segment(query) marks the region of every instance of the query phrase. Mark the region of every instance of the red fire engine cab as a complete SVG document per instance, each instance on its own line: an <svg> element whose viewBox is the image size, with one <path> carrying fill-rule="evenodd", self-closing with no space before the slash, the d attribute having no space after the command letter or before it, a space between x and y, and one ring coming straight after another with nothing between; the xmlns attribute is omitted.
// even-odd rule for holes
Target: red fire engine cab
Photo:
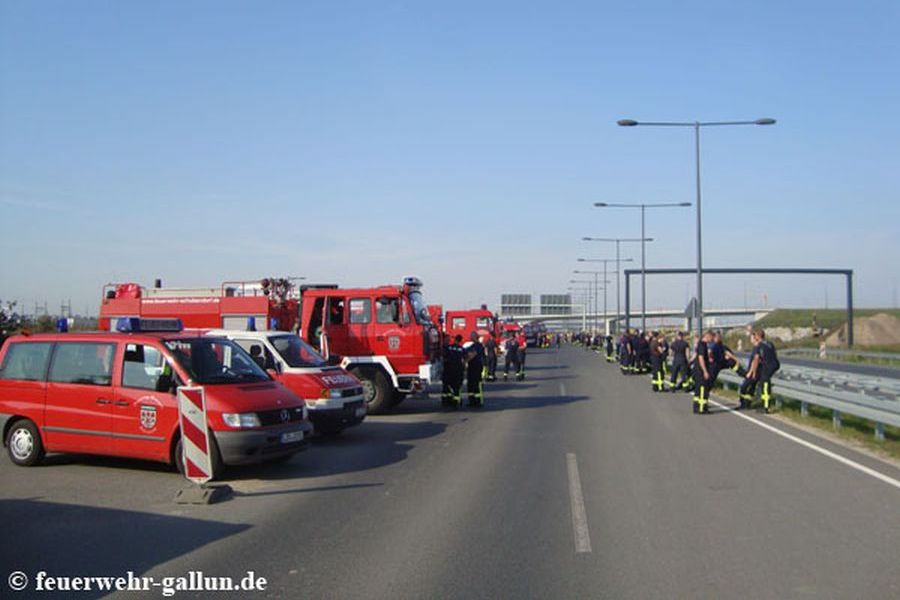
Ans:
<svg viewBox="0 0 900 600"><path fill-rule="evenodd" d="M445 334L451 339L460 334L464 341L469 341L471 332L476 331L483 342L493 333L499 341L501 336L500 323L496 316L483 305L480 309L466 310L455 310L447 311L444 326Z"/></svg>
<svg viewBox="0 0 900 600"><path fill-rule="evenodd" d="M401 286L387 285L371 288L340 288L334 285L302 286L301 293L300 334L304 340L321 348L323 353L340 355L342 366L358 377L363 383L370 413L384 412L404 399L406 395L440 380L440 332L432 321L421 290L422 282L416 277L407 277Z"/></svg>

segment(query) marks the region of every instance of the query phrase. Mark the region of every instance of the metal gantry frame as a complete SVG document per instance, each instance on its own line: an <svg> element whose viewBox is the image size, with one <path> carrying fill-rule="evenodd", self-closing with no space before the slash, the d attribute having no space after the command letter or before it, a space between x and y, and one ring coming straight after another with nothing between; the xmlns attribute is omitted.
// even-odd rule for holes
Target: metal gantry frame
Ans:
<svg viewBox="0 0 900 600"><path fill-rule="evenodd" d="M852 349L854 342L853 306L853 269L809 268L703 268L701 274L763 274L788 275L835 275L844 276L846 280L847 314L847 347ZM631 276L641 274L641 270L627 268L624 272L625 278L625 311L626 327L630 327L630 286ZM694 274L698 271L693 268L656 268L642 271L647 275L665 275ZM702 322L702 311L700 316Z"/></svg>

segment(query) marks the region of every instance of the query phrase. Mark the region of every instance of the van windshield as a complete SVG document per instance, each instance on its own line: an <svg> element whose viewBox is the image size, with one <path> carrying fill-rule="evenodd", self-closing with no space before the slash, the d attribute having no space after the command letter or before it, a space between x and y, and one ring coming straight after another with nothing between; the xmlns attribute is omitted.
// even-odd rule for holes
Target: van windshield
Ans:
<svg viewBox="0 0 900 600"><path fill-rule="evenodd" d="M323 357L316 352L314 348L295 335L279 335L269 337L269 341L281 357L289 366L294 368L313 367L319 367L326 366L327 362Z"/></svg>
<svg viewBox="0 0 900 600"><path fill-rule="evenodd" d="M224 338L192 338L165 341L166 346L180 366L187 371L193 381L200 384L229 384L265 381L270 379L267 373L238 345Z"/></svg>

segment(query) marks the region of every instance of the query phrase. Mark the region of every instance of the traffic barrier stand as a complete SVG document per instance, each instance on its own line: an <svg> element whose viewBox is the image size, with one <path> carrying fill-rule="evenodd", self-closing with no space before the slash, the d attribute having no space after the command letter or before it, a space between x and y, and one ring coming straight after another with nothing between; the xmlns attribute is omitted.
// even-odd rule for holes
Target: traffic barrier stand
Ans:
<svg viewBox="0 0 900 600"><path fill-rule="evenodd" d="M178 491L175 496L175 502L179 504L213 504L230 498L233 493L232 488L226 484L209 485L212 475L212 464L205 396L203 387L190 387L182 386L177 389L180 428L182 439L183 474L192 484Z"/></svg>

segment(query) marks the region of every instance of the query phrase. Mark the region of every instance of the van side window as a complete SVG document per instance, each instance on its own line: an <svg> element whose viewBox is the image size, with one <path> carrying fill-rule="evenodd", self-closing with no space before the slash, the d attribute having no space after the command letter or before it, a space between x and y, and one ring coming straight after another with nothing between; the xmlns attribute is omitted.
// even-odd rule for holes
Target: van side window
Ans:
<svg viewBox="0 0 900 600"><path fill-rule="evenodd" d="M371 322L371 303L369 298L354 298L349 300L350 318L350 324L367 324Z"/></svg>
<svg viewBox="0 0 900 600"><path fill-rule="evenodd" d="M112 361L115 349L115 344L105 343L79 342L62 342L57 344L50 367L49 381L53 382L107 386L111 384Z"/></svg>
<svg viewBox="0 0 900 600"><path fill-rule="evenodd" d="M129 343L126 346L123 358L123 366L122 385L126 387L153 390L157 390L157 383L164 367L164 357L159 350L151 346Z"/></svg>
<svg viewBox="0 0 900 600"><path fill-rule="evenodd" d="M52 345L51 343L13 343L8 347L3 364L0 368L0 379L9 380L43 381L46 376L46 368Z"/></svg>
<svg viewBox="0 0 900 600"><path fill-rule="evenodd" d="M394 323L399 321L399 303L398 298L382 297L376 298L376 322L383 324Z"/></svg>
<svg viewBox="0 0 900 600"><path fill-rule="evenodd" d="M450 329L457 330L465 329L466 322L465 317L454 317L451 321L451 325Z"/></svg>

